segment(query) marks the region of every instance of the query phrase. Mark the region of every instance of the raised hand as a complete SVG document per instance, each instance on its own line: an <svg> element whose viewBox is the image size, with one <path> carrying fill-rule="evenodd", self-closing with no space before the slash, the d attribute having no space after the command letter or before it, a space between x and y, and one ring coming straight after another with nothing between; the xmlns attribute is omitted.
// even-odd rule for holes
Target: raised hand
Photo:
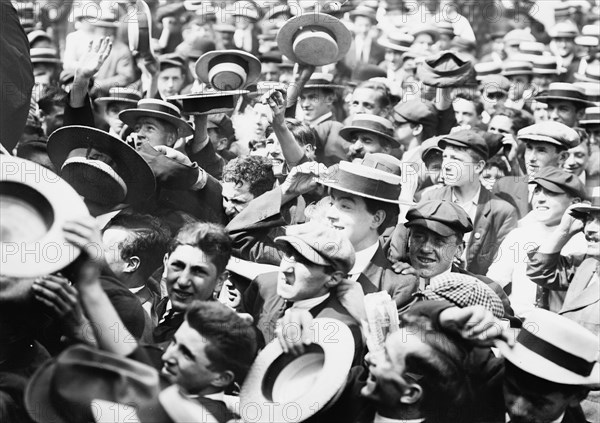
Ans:
<svg viewBox="0 0 600 423"><path fill-rule="evenodd" d="M461 335L465 339L480 345L493 345L493 340L503 340L510 343L510 337L501 323L489 310L482 306L476 305L462 308L456 307L451 307L442 311L439 316L439 323L444 328L455 332Z"/></svg>
<svg viewBox="0 0 600 423"><path fill-rule="evenodd" d="M90 79L95 75L104 63L112 51L112 42L109 36L94 41L90 41L87 52L82 56L78 63L75 74L78 77Z"/></svg>
<svg viewBox="0 0 600 423"><path fill-rule="evenodd" d="M327 169L325 165L315 162L307 162L291 169L290 173L284 182L281 186L282 192L284 195L295 196L304 194L314 190L317 186L319 177L327 174Z"/></svg>
<svg viewBox="0 0 600 423"><path fill-rule="evenodd" d="M295 355L300 355L304 353L304 348L312 343L312 333L310 329L313 320L312 316L308 310L296 310L292 308L287 310L282 318L278 321L275 333L279 341L283 351Z"/></svg>
<svg viewBox="0 0 600 423"><path fill-rule="evenodd" d="M276 123L284 123L285 117L285 112L287 105L287 95L285 91L281 89L276 89L268 93L263 97L262 102L270 107L273 113L273 121Z"/></svg>
<svg viewBox="0 0 600 423"><path fill-rule="evenodd" d="M72 279L78 286L82 286L95 283L99 281L100 269L105 265L104 249L99 227L96 220L90 216L67 222L63 225L63 230L66 241L80 248L82 256L77 261L77 272Z"/></svg>

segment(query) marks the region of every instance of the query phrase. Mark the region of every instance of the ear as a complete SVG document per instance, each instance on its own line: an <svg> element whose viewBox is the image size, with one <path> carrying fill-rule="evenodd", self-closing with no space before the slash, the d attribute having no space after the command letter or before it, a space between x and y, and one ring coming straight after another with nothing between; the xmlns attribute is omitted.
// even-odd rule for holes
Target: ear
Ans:
<svg viewBox="0 0 600 423"><path fill-rule="evenodd" d="M141 262L140 258L137 256L132 256L127 259L124 270L125 273L133 273L139 269Z"/></svg>
<svg viewBox="0 0 600 423"><path fill-rule="evenodd" d="M228 139L225 137L223 137L219 139L217 143L217 149L219 150L227 148Z"/></svg>
<svg viewBox="0 0 600 423"><path fill-rule="evenodd" d="M329 105L332 105L335 100L335 96L331 94L327 94L325 97L324 102L325 103Z"/></svg>
<svg viewBox="0 0 600 423"><path fill-rule="evenodd" d="M383 210L377 210L377 212L373 215L372 219L371 228L376 229L380 227L384 222L386 218L386 212Z"/></svg>
<svg viewBox="0 0 600 423"><path fill-rule="evenodd" d="M483 171L485 167L486 162L482 160L480 160L480 161L476 163L474 168L476 173L480 175Z"/></svg>
<svg viewBox="0 0 600 423"><path fill-rule="evenodd" d="M229 273L226 269L217 279L217 282L215 286L214 293L218 296L220 293L222 289L224 283L229 277Z"/></svg>
<svg viewBox="0 0 600 423"><path fill-rule="evenodd" d="M308 154L312 154L314 151L314 146L310 144L306 144L305 146L304 144L304 151Z"/></svg>
<svg viewBox="0 0 600 423"><path fill-rule="evenodd" d="M167 146L172 147L173 147L177 140L178 139L176 133L169 133L169 134L167 138Z"/></svg>
<svg viewBox="0 0 600 423"><path fill-rule="evenodd" d="M581 109L576 112L577 119L578 121L582 120L585 116L585 108L583 109Z"/></svg>
<svg viewBox="0 0 600 423"><path fill-rule="evenodd" d="M460 242L461 243L457 245L457 249L455 255L454 255L456 259L460 260L462 256L464 250L465 244L463 240L461 238Z"/></svg>
<svg viewBox="0 0 600 423"><path fill-rule="evenodd" d="M569 154L567 150L563 150L558 153L558 163L562 165L568 158Z"/></svg>
<svg viewBox="0 0 600 423"><path fill-rule="evenodd" d="M415 404L420 401L423 395L423 390L421 386L417 384L413 383L407 386L403 391L400 397L400 402L403 404L407 404L411 405Z"/></svg>
<svg viewBox="0 0 600 423"><path fill-rule="evenodd" d="M331 276L329 280L325 283L325 287L330 290L331 289L335 287L344 279L344 275L343 272L339 271L335 271L329 276Z"/></svg>
<svg viewBox="0 0 600 423"><path fill-rule="evenodd" d="M413 136L417 137L422 134L423 130L423 125L421 124L416 124L416 125L412 130Z"/></svg>
<svg viewBox="0 0 600 423"><path fill-rule="evenodd" d="M169 253L165 253L164 257L163 258L163 265L166 269L168 263L169 255Z"/></svg>
<svg viewBox="0 0 600 423"><path fill-rule="evenodd" d="M582 199L578 197L575 197L571 199L571 203L569 204L573 205L571 204L576 204L581 203Z"/></svg>
<svg viewBox="0 0 600 423"><path fill-rule="evenodd" d="M228 370L225 371L220 373L219 373L217 377L211 381L211 385L222 389L225 388L231 384L235 379L234 373Z"/></svg>

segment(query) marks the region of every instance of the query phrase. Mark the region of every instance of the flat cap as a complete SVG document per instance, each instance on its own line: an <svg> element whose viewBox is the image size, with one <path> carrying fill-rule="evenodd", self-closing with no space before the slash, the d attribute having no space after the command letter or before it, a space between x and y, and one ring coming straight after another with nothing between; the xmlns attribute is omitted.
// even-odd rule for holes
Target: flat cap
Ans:
<svg viewBox="0 0 600 423"><path fill-rule="evenodd" d="M312 263L323 266L332 266L335 270L341 271L346 275L352 268L355 261L355 251L350 241L342 232L327 226L314 222L304 223L304 224L288 226L286 230L286 236L276 237L275 242L280 243L286 243Z"/></svg>
<svg viewBox="0 0 600 423"><path fill-rule="evenodd" d="M481 77L480 82L480 87L481 92L490 94L499 92L508 93L511 85L510 80L504 76L499 74L492 74Z"/></svg>
<svg viewBox="0 0 600 423"><path fill-rule="evenodd" d="M445 149L446 146L449 145L472 149L481 155L486 161L489 156L489 148L483 136L472 130L460 130L446 135L441 138L438 144L440 148Z"/></svg>
<svg viewBox="0 0 600 423"><path fill-rule="evenodd" d="M420 80L427 85L442 88L464 85L470 78L474 77L474 71L473 64L468 56L450 51L444 51L430 57L426 58L421 66L416 69Z"/></svg>
<svg viewBox="0 0 600 423"><path fill-rule="evenodd" d="M570 149L580 144L580 137L576 131L561 123L553 121L545 121L524 128L519 131L517 135L518 140L525 141L534 141L545 142L561 146L566 149Z"/></svg>
<svg viewBox="0 0 600 423"><path fill-rule="evenodd" d="M406 123L421 124L426 127L435 128L438 124L438 111L430 101L419 99L414 99L412 100L404 101L399 103L394 107L392 115L397 124Z"/></svg>
<svg viewBox="0 0 600 423"><path fill-rule="evenodd" d="M540 169L529 182L529 184L535 184L544 188L553 193L559 194L566 193L574 197L578 197L582 199L587 198L586 189L584 185L576 175L559 168L548 166Z"/></svg>
<svg viewBox="0 0 600 423"><path fill-rule="evenodd" d="M406 217L407 221L405 227L419 226L423 227L442 236L449 236L458 232L463 234L473 231L473 226L471 220L465 211L458 205L448 201L438 200L432 200L419 203L408 211Z"/></svg>

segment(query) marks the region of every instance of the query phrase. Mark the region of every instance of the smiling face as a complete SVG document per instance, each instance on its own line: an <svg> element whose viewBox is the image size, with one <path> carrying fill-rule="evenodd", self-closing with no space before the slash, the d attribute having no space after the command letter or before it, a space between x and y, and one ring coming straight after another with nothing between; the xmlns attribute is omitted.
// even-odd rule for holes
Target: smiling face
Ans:
<svg viewBox="0 0 600 423"><path fill-rule="evenodd" d="M333 100L333 96L331 94L327 94L321 90L312 88L302 90L300 97L300 105L304 114L305 120L312 121L330 112Z"/></svg>
<svg viewBox="0 0 600 423"><path fill-rule="evenodd" d="M577 176L580 176L585 170L589 161L590 157L589 145L588 142L584 142L573 148L572 148L567 151L568 155L565 160L563 164L563 168L564 170Z"/></svg>
<svg viewBox="0 0 600 423"><path fill-rule="evenodd" d="M370 153L381 153L390 154L392 149L388 142L378 135L364 132L366 133L355 133L352 138L353 143L349 147L349 151L348 155L350 160L357 158L364 158L365 154Z"/></svg>
<svg viewBox="0 0 600 423"><path fill-rule="evenodd" d="M548 166L558 166L561 156L556 146L546 142L532 141L526 140L526 147L524 155L527 174L530 176L534 175L541 169Z"/></svg>
<svg viewBox="0 0 600 423"><path fill-rule="evenodd" d="M188 245L179 245L173 252L166 256L164 262L166 273L166 280L167 292L175 311L185 311L191 302L195 300L200 300L205 301L211 299L214 292L220 291L220 286L225 278L227 272L219 274L216 267L210 258L201 249Z"/></svg>
<svg viewBox="0 0 600 423"><path fill-rule="evenodd" d="M557 193L551 192L547 189L537 185L534 189L532 200L532 213L536 220L548 226L553 226L559 223L565 211L574 201L565 193Z"/></svg>
<svg viewBox="0 0 600 423"><path fill-rule="evenodd" d="M479 180L479 175L483 169L483 163L474 161L470 154L464 149L458 148L449 145L444 148L443 154L442 171L442 176L446 185L459 187L471 184Z"/></svg>
<svg viewBox="0 0 600 423"><path fill-rule="evenodd" d="M444 237L430 230L420 226L414 226L410 228L409 245L409 255L411 264L420 276L426 278L430 278L438 275L446 271L451 268L454 258L460 258L463 250L462 239L454 235Z"/></svg>

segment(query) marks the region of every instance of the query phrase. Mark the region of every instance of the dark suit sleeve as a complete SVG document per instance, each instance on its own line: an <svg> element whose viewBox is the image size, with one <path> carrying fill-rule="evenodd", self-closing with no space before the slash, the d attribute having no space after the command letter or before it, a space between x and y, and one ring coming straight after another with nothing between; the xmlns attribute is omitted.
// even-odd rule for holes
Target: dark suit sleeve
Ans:
<svg viewBox="0 0 600 423"><path fill-rule="evenodd" d="M90 98L86 93L86 95L83 106L78 108L73 108L70 104L69 97L68 95L65 101L64 120L64 126L76 125L80 125L92 127L95 127L95 121Z"/></svg>
<svg viewBox="0 0 600 423"><path fill-rule="evenodd" d="M574 262L571 257L560 256L560 253L548 254L538 253L539 247L528 252L528 260L526 274L530 280L538 285L548 289L563 291L567 289L574 276L576 269Z"/></svg>
<svg viewBox="0 0 600 423"><path fill-rule="evenodd" d="M211 141L209 141L204 148L194 154L190 151L186 151L187 154L191 161L196 163L210 175L219 181L222 176L223 169L225 164L225 160L217 154Z"/></svg>
<svg viewBox="0 0 600 423"><path fill-rule="evenodd" d="M436 129L436 135L442 135L449 134L451 129L457 125L457 123L453 106L451 106L447 109L442 111L438 111L438 125Z"/></svg>

